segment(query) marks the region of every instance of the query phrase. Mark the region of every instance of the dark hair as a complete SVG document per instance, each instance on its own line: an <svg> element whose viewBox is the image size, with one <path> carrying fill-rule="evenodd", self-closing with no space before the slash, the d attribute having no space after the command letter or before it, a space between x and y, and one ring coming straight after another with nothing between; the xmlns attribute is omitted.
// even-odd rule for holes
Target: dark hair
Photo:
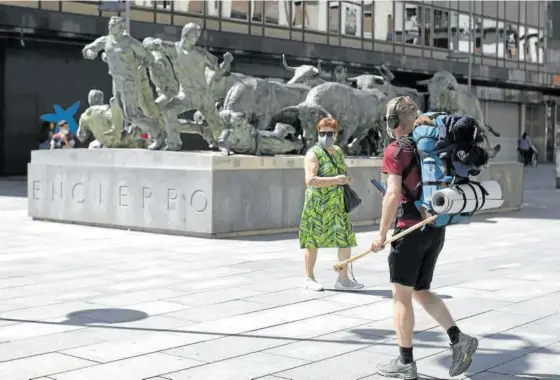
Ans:
<svg viewBox="0 0 560 380"><path fill-rule="evenodd" d="M527 136L527 134L525 131L522 135L522 137L524 140Z"/></svg>

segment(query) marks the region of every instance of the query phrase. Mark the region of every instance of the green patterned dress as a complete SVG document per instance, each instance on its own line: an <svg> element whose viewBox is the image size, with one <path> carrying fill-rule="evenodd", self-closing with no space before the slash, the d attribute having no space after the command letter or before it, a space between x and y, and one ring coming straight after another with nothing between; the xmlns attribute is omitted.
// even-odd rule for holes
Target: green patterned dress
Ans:
<svg viewBox="0 0 560 380"><path fill-rule="evenodd" d="M299 229L300 248L349 248L357 245L356 238L351 225L348 213L345 212L344 202L343 187L339 185L318 188L306 187L305 198ZM319 161L318 177L333 177L346 172L346 166L341 148L336 147L337 153L332 156L338 170L334 167L326 153L319 146L315 145L311 149Z"/></svg>

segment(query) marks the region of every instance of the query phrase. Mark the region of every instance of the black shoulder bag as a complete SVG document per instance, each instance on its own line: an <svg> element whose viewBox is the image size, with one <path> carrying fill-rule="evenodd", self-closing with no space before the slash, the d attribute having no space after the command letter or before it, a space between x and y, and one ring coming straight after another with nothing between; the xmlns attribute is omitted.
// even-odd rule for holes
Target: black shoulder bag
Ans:
<svg viewBox="0 0 560 380"><path fill-rule="evenodd" d="M350 186L351 185L345 184L347 185L342 185L343 187L345 210L348 213L350 213L356 209L362 202L361 198L358 195ZM338 168L334 160L327 150L323 148L323 150L335 168L339 176L340 174Z"/></svg>

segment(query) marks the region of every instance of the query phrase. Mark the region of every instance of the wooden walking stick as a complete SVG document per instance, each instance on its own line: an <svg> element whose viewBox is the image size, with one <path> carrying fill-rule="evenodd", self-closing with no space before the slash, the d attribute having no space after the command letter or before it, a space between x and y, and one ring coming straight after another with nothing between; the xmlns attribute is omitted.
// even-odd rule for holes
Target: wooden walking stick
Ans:
<svg viewBox="0 0 560 380"><path fill-rule="evenodd" d="M410 227L387 240L386 239L385 245L387 245L418 229L434 221L439 215L433 215ZM346 265L367 255L373 251L369 250L355 256L349 258L341 262L336 263L332 268L337 272L342 270Z"/></svg>

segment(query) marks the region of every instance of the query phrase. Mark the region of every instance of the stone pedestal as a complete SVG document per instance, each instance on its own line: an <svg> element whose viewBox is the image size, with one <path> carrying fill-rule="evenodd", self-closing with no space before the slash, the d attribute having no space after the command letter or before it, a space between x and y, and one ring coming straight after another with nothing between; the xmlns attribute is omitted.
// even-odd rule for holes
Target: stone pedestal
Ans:
<svg viewBox="0 0 560 380"><path fill-rule="evenodd" d="M29 215L36 219L204 237L221 237L293 231L298 227L304 199L304 182L303 157L293 156L259 157L238 155L226 157L214 152L175 152L126 149L103 149L97 150L75 149L74 150L34 151L28 169L28 191ZM362 205L350 215L354 225L373 224L380 217L381 197L369 180L380 177L380 158L348 158L349 173L353 180L352 186L363 200ZM523 168L519 163L497 163L487 170L489 176L502 178L506 199L504 210L518 209L522 201Z"/></svg>

